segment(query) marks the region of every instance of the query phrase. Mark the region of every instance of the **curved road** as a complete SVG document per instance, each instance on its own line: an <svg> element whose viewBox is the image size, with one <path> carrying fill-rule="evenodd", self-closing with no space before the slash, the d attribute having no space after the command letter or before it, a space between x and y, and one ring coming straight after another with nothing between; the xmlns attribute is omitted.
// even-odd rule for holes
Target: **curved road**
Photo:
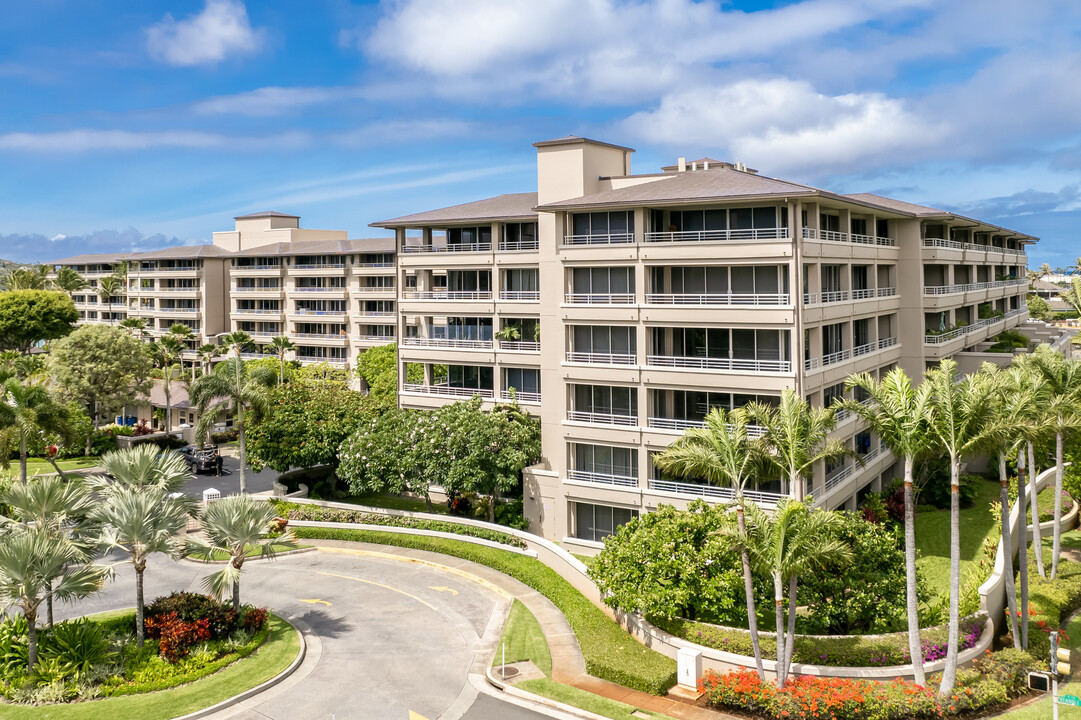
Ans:
<svg viewBox="0 0 1081 720"><path fill-rule="evenodd" d="M470 670L492 657L510 601L494 590L453 573L430 566L395 560L370 551L311 551L246 565L241 585L241 601L271 607L277 614L306 621L317 635L321 653L312 671L296 683L292 677L260 701L259 697L220 714L221 718L291 720L419 720L457 720L535 720L559 713L540 714L488 695L492 691L469 681ZM145 575L146 600L177 590L202 591L201 580L216 567L156 557L151 560ZM119 564L116 578L99 594L72 607L57 606L60 618L134 605L134 576L130 564ZM122 560L113 555L106 562Z"/></svg>

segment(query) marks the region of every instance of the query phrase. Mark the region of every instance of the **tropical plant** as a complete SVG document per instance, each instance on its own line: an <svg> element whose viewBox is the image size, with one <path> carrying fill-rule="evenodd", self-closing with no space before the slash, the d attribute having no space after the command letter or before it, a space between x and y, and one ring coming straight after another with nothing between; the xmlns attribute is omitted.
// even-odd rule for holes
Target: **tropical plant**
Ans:
<svg viewBox="0 0 1081 720"><path fill-rule="evenodd" d="M6 278L6 285L8 290L45 290L48 286L48 276L50 269L48 265L40 265L16 268L10 271Z"/></svg>
<svg viewBox="0 0 1081 720"><path fill-rule="evenodd" d="M869 374L852 375L846 382L846 391L858 389L866 396L868 403L845 399L840 406L848 410L864 421L868 429L884 443L896 457L903 458L906 607L908 619L908 637L910 656L913 660L915 682L920 685L925 684L919 629L915 529L914 470L916 461L927 454L933 443L929 427L932 413L931 386L925 383L916 389L903 369L894 368L880 380Z"/></svg>
<svg viewBox="0 0 1081 720"><path fill-rule="evenodd" d="M185 483L191 478L184 457L175 452L164 452L152 443L143 443L124 449L111 451L102 455L100 461L105 474L92 476L87 480L95 491L104 494L112 492L115 487L127 487L138 491L159 488L167 494L181 493Z"/></svg>
<svg viewBox="0 0 1081 720"><path fill-rule="evenodd" d="M1035 294L1029 294L1026 301L1029 316L1035 319L1043 321L1050 321L1053 315L1049 303L1043 298Z"/></svg>
<svg viewBox="0 0 1081 720"><path fill-rule="evenodd" d="M285 383L285 357L288 352L296 350L296 345L287 337L283 335L272 338L270 342L263 347L263 351L268 354L273 354L278 358L279 364L279 384Z"/></svg>
<svg viewBox="0 0 1081 720"><path fill-rule="evenodd" d="M1076 312L1081 316L1081 278L1073 277L1070 281L1070 288L1059 294L1059 298L1066 303ZM1081 262L1081 257L1077 259Z"/></svg>
<svg viewBox="0 0 1081 720"><path fill-rule="evenodd" d="M55 401L50 393L41 385L23 382L16 378L8 378L0 387L0 465L6 469L9 465L11 449L17 446L20 463L20 480L25 485L27 481L28 442L42 432L63 434L67 432L67 408Z"/></svg>
<svg viewBox="0 0 1081 720"><path fill-rule="evenodd" d="M269 389L275 384L276 378L273 372L264 367L248 367L238 353L217 365L212 372L199 378L191 384L189 395L199 409L199 418L195 435L201 443L218 421L230 412L234 417L238 433L240 466L239 470L240 490L242 494L247 492L246 476L247 454L245 419L257 421L269 406Z"/></svg>
<svg viewBox="0 0 1081 720"><path fill-rule="evenodd" d="M133 337L144 338L148 335L148 327L146 319L138 317L128 317L120 321L119 325L124 328L130 331Z"/></svg>
<svg viewBox="0 0 1081 720"><path fill-rule="evenodd" d="M199 515L205 536L189 538L188 551L212 556L219 552L229 557L222 569L205 578L204 585L211 594L221 600L231 591L234 611L240 612L240 580L245 560L251 558L273 559L280 548L295 548L295 540L289 530L274 537L267 536L277 513L272 504L243 495L227 497L208 504Z"/></svg>
<svg viewBox="0 0 1081 720"><path fill-rule="evenodd" d="M494 333L496 338L503 341L516 341L521 339L521 328L515 324L505 324L502 328Z"/></svg>
<svg viewBox="0 0 1081 720"><path fill-rule="evenodd" d="M49 285L56 289L67 293L69 297L78 291L86 289L88 285L87 281L72 267L65 266L58 269L55 276L49 281Z"/></svg>
<svg viewBox="0 0 1081 720"><path fill-rule="evenodd" d="M71 298L61 292L41 290L21 290L0 293L0 349L13 349L25 354L37 343L57 339L69 334L80 317Z"/></svg>
<svg viewBox="0 0 1081 720"><path fill-rule="evenodd" d="M939 692L943 696L952 691L957 676L960 585L960 498L959 487L960 465L963 459L980 449L986 442L986 436L991 430L995 397L994 384L986 374L969 374L959 380L956 361L944 358L937 367L927 371L924 382L931 386L933 409L930 426L930 432L936 443L949 457L951 477L950 591L949 606L949 646Z"/></svg>
<svg viewBox="0 0 1081 720"><path fill-rule="evenodd" d="M758 639L757 619L746 515L747 503L743 492L752 478L759 450L748 437L749 413L742 408L727 412L721 408L711 408L706 416L703 428L690 428L682 436L653 458L656 467L671 474L705 480L711 485L731 488L736 511L737 523L736 532L730 536L734 547L740 552L744 579L745 600L757 671L761 679L765 677L761 651Z"/></svg>
<svg viewBox="0 0 1081 720"><path fill-rule="evenodd" d="M118 295L124 291L124 285L122 280L115 276L111 275L102 278L98 283L97 291L100 301L108 310L111 305L113 297ZM110 311L110 318L113 316Z"/></svg>

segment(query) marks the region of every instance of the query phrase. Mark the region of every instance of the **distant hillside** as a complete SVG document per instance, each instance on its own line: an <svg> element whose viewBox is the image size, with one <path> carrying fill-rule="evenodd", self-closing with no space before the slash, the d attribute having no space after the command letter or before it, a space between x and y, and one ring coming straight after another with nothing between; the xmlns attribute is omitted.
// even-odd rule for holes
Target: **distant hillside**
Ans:
<svg viewBox="0 0 1081 720"><path fill-rule="evenodd" d="M10 269L18 267L24 265L24 263L18 263L10 260L0 259L0 275L6 274Z"/></svg>

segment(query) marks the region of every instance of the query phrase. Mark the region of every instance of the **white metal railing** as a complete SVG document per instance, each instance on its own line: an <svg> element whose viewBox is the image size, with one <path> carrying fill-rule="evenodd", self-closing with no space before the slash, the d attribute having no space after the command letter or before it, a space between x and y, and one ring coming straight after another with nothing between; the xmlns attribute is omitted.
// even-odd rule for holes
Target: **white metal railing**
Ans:
<svg viewBox="0 0 1081 720"><path fill-rule="evenodd" d="M646 302L650 304L677 305L727 305L750 306L765 306L788 305L790 301L790 295L786 293L776 294L724 293L688 294L678 293L647 293Z"/></svg>
<svg viewBox="0 0 1081 720"><path fill-rule="evenodd" d="M535 239L534 240L518 241L499 241L499 251L510 251L533 250L539 249L539 241Z"/></svg>
<svg viewBox="0 0 1081 720"><path fill-rule="evenodd" d="M324 357L316 356L307 356L299 355L295 358L300 362L323 363L334 366L345 366L348 362L343 358Z"/></svg>
<svg viewBox="0 0 1081 720"><path fill-rule="evenodd" d="M873 245L877 243L878 238L870 235L860 234L854 233L850 235L852 243Z"/></svg>
<svg viewBox="0 0 1081 720"><path fill-rule="evenodd" d="M271 287L234 287L230 289L233 292L259 292L282 293L283 287L281 286L275 286Z"/></svg>
<svg viewBox="0 0 1081 720"><path fill-rule="evenodd" d="M719 487L702 484L650 479L647 486L651 490L679 494L690 495L727 501L734 499L735 495L731 488ZM787 496L783 494L760 491L746 490L743 493L744 498L756 503L766 505L776 505L779 501Z"/></svg>
<svg viewBox="0 0 1081 720"><path fill-rule="evenodd" d="M1027 305L1024 306L1004 313L1006 318L1012 317L1023 314L1026 314L1028 311Z"/></svg>
<svg viewBox="0 0 1081 720"><path fill-rule="evenodd" d="M275 310L269 309L236 308L233 312L233 314L243 314L266 315L281 315L283 311L280 309Z"/></svg>
<svg viewBox="0 0 1081 720"><path fill-rule="evenodd" d="M831 492L845 480L853 476L858 466L854 463L845 466L835 471L825 479L825 489L827 493Z"/></svg>
<svg viewBox="0 0 1081 720"><path fill-rule="evenodd" d="M437 290L435 291L406 291L402 293L402 298L409 300L465 300L480 301L493 299L491 291L457 291Z"/></svg>
<svg viewBox="0 0 1081 720"><path fill-rule="evenodd" d="M346 267L344 263L316 263L314 264L301 264L293 265L292 269L300 270L321 269L338 269Z"/></svg>
<svg viewBox="0 0 1081 720"><path fill-rule="evenodd" d="M393 311L386 311L364 310L363 309L358 311L358 316L367 317L396 317L397 313Z"/></svg>
<svg viewBox="0 0 1081 720"><path fill-rule="evenodd" d="M791 361L768 359L747 359L675 356L664 355L647 355L647 365L658 367L668 367L757 372L791 372Z"/></svg>
<svg viewBox="0 0 1081 720"><path fill-rule="evenodd" d="M174 307L158 307L158 313L196 313L200 312L200 308Z"/></svg>
<svg viewBox="0 0 1081 720"><path fill-rule="evenodd" d="M637 364L637 356L633 354L614 354L608 353L574 352L566 352L566 361L571 362L597 364L609 364L632 365Z"/></svg>
<svg viewBox="0 0 1081 720"><path fill-rule="evenodd" d="M684 419L652 417L647 417L647 427L654 429L678 431L684 431L691 428L700 428L705 427L704 421ZM746 430L748 437L754 438L761 437L764 433L764 428L759 425L750 424L746 426ZM730 431L734 428L730 424L725 427Z"/></svg>
<svg viewBox="0 0 1081 720"><path fill-rule="evenodd" d="M326 316L340 316L344 317L346 314L345 310L321 310L303 309L299 308L292 311L290 314L301 315Z"/></svg>
<svg viewBox="0 0 1081 720"><path fill-rule="evenodd" d="M245 331L250 335L254 337L273 337L277 336L281 334L280 332L262 331Z"/></svg>
<svg viewBox="0 0 1081 720"><path fill-rule="evenodd" d="M825 291L820 294L822 304L823 303L828 303L846 301L848 298L848 291L844 290L836 290L832 291Z"/></svg>
<svg viewBox="0 0 1081 720"><path fill-rule="evenodd" d="M691 231L651 232L645 233L644 238L646 242L694 242L717 241L746 241L784 239L788 239L788 228L781 227L779 228L735 229Z"/></svg>
<svg viewBox="0 0 1081 720"><path fill-rule="evenodd" d="M311 293L335 293L339 294L344 293L347 289L343 286L338 287L296 287L292 288L292 292Z"/></svg>
<svg viewBox="0 0 1081 720"><path fill-rule="evenodd" d="M875 352L879 349L877 342L872 342L863 344L853 347L851 353L853 357L859 357L870 353Z"/></svg>
<svg viewBox="0 0 1081 720"><path fill-rule="evenodd" d="M636 296L632 293L567 293L565 296L565 302L569 304L633 304Z"/></svg>
<svg viewBox="0 0 1081 720"><path fill-rule="evenodd" d="M423 394L470 398L476 395L490 399L494 397L493 390L481 388L469 388L453 387L444 384L428 385L413 383L403 383L403 391Z"/></svg>
<svg viewBox="0 0 1081 720"><path fill-rule="evenodd" d="M888 337L886 338L879 339L877 344L879 350L884 349L898 345L898 339L895 337Z"/></svg>
<svg viewBox="0 0 1081 720"><path fill-rule="evenodd" d="M374 263L354 263L352 267L377 268L392 268L396 265L392 262L376 262Z"/></svg>
<svg viewBox="0 0 1081 720"><path fill-rule="evenodd" d="M897 295L897 287L885 287L883 288L878 288L877 293L878 297L891 297Z"/></svg>
<svg viewBox="0 0 1081 720"><path fill-rule="evenodd" d="M943 344L963 336L966 332L966 327L960 327L947 331L934 334L925 334L924 343L933 345Z"/></svg>
<svg viewBox="0 0 1081 720"><path fill-rule="evenodd" d="M1003 280L989 281L961 284L934 286L924 286L924 294L931 295L949 294L1014 286L1018 285L1027 284L1027 279L1013 278Z"/></svg>
<svg viewBox="0 0 1081 720"><path fill-rule="evenodd" d="M402 247L402 253L431 253L454 252L486 252L491 251L492 247L491 242L478 242L476 243L456 243L440 245L433 244L407 245Z"/></svg>
<svg viewBox="0 0 1081 720"><path fill-rule="evenodd" d="M805 371L809 371L818 368L821 364L820 359L816 357L806 358L804 362L804 367Z"/></svg>
<svg viewBox="0 0 1081 720"><path fill-rule="evenodd" d="M825 366L841 362L850 358L851 356L851 351L847 349L846 349L823 355L822 360L822 365Z"/></svg>
<svg viewBox="0 0 1081 720"><path fill-rule="evenodd" d="M638 481L636 477L626 476L607 473L601 473L579 470L568 470L567 476L569 480L594 484L607 485L625 487L637 487Z"/></svg>
<svg viewBox="0 0 1081 720"><path fill-rule="evenodd" d="M484 349L489 350L493 348L493 340L474 340L439 338L406 337L400 342L404 346L427 347L456 348L459 349Z"/></svg>
<svg viewBox="0 0 1081 720"><path fill-rule="evenodd" d="M257 271L276 270L281 270L282 266L278 263L273 265L235 265L230 268L231 272Z"/></svg>
<svg viewBox="0 0 1081 720"><path fill-rule="evenodd" d="M511 401L515 399L519 402L524 403L539 404L541 401L541 396L539 392L515 391L513 395L509 390L504 390L500 392L500 399L504 401Z"/></svg>
<svg viewBox="0 0 1081 720"><path fill-rule="evenodd" d="M590 245L629 244L634 242L634 235L632 231L628 233L596 234L566 235L565 234L563 244L568 246L581 245Z"/></svg>
<svg viewBox="0 0 1081 720"><path fill-rule="evenodd" d="M346 340L347 336L341 333L290 333L291 337L299 339L335 340L342 341Z"/></svg>
<svg viewBox="0 0 1081 720"><path fill-rule="evenodd" d="M875 288L863 288L859 289L851 290L851 296L853 300L859 300L873 298L877 298L877 292Z"/></svg>
<svg viewBox="0 0 1081 720"><path fill-rule="evenodd" d="M530 352L540 352L540 345L539 341L505 340L499 340L499 350Z"/></svg>
<svg viewBox="0 0 1081 720"><path fill-rule="evenodd" d="M567 416L568 420L593 424L600 424L626 426L637 426L638 420L636 415L628 415L608 413L602 413L578 411L568 411Z"/></svg>
<svg viewBox="0 0 1081 720"><path fill-rule="evenodd" d="M923 238L923 247L936 247L954 249L963 249L963 244L957 241L938 238Z"/></svg>
<svg viewBox="0 0 1081 720"><path fill-rule="evenodd" d="M540 291L514 291L504 290L500 292L500 300L521 301L540 301Z"/></svg>
<svg viewBox="0 0 1081 720"><path fill-rule="evenodd" d="M888 237L864 235L860 234L852 234L836 231L819 230L815 228L803 227L801 236L805 239L829 241L832 242L850 242L862 244L872 244L880 246L895 246L896 243L894 239Z"/></svg>
<svg viewBox="0 0 1081 720"><path fill-rule="evenodd" d="M358 293L370 292L373 293L394 293L397 289L393 286L360 286L352 290Z"/></svg>
<svg viewBox="0 0 1081 720"><path fill-rule="evenodd" d="M355 341L383 341L390 342L394 341L395 336L393 334L389 335L357 335L352 338Z"/></svg>
<svg viewBox="0 0 1081 720"><path fill-rule="evenodd" d="M803 301L805 305L819 304L818 296L819 297L818 293L809 292L805 292L803 297Z"/></svg>

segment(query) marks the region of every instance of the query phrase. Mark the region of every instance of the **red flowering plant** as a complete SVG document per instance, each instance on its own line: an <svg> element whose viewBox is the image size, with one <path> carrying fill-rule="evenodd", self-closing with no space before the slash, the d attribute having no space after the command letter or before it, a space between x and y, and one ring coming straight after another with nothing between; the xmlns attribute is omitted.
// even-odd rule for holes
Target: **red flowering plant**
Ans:
<svg viewBox="0 0 1081 720"><path fill-rule="evenodd" d="M170 663L174 663L188 655L192 646L210 639L209 619L190 621L183 620L176 611L145 618L146 633L152 638L158 639L160 655Z"/></svg>

